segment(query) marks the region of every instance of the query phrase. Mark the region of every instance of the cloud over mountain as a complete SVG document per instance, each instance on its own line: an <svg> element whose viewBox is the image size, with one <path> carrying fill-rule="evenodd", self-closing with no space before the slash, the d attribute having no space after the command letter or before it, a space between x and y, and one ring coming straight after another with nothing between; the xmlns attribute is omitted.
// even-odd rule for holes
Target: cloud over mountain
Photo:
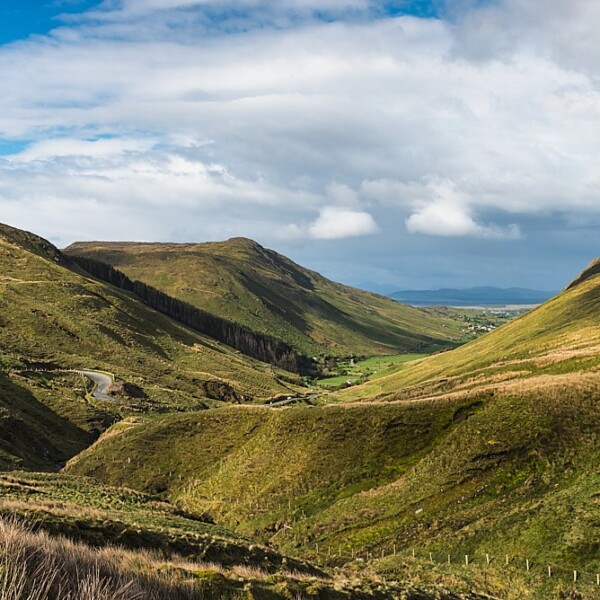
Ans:
<svg viewBox="0 0 600 600"><path fill-rule="evenodd" d="M369 234L374 255L382 252L385 236L395 236L398 251L420 235L476 239L482 244L520 240L524 245L540 231L559 227L581 239L573 224L600 221L598 150L600 131L598 53L593 30L599 8L590 0L552 0L551 9L540 11L534 0L504 0L468 10L450 2L440 18L422 18L382 9L393 4L362 1L299 2L156 0L111 0L64 22L50 34L0 47L0 74L5 92L1 101L0 136L11 150L0 156L0 209L15 223L67 241L72 230L94 237L124 236L119 224L129 222L129 237L214 239L239 233L271 244L287 239L336 239ZM89 210L107 215L102 224L89 225ZM59 220L53 203L70 210Z"/></svg>

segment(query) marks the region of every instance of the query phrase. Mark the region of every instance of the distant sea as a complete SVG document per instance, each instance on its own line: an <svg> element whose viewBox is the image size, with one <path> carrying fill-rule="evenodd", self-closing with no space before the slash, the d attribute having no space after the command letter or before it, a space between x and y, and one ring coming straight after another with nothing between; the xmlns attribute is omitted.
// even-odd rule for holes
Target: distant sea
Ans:
<svg viewBox="0 0 600 600"><path fill-rule="evenodd" d="M545 302L558 292L535 290L524 288L516 288L474 287L475 288L457 289L448 288L433 290L407 290L395 292L388 295L395 300L416 306L446 306L466 308L478 308L501 307L511 310L531 308Z"/></svg>

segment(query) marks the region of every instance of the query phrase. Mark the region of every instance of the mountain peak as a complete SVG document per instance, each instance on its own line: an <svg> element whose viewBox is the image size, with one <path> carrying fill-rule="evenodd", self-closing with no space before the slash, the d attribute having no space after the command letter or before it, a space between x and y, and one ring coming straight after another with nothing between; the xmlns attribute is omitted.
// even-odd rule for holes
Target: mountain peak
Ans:
<svg viewBox="0 0 600 600"><path fill-rule="evenodd" d="M238 236L240 237L233 237L226 240L225 244L236 247L254 250L264 251L266 249L257 242L249 238Z"/></svg>
<svg viewBox="0 0 600 600"><path fill-rule="evenodd" d="M595 276L600 274L600 258L596 258L565 288L568 290L576 287L582 283Z"/></svg>
<svg viewBox="0 0 600 600"><path fill-rule="evenodd" d="M41 237L33 233L0 223L0 237L7 241L39 256L59 263L63 263L63 255L53 244Z"/></svg>

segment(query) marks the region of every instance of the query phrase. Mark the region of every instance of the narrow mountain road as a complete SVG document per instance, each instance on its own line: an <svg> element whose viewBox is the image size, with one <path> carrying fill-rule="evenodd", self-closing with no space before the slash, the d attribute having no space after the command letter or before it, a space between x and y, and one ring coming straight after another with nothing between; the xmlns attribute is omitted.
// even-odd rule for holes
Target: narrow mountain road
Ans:
<svg viewBox="0 0 600 600"><path fill-rule="evenodd" d="M108 401L114 401L115 397L110 395L108 392L109 387L114 383L115 378L113 374L109 373L91 370L71 369L59 369L37 368L16 370L17 373L32 372L41 372L76 373L88 378L95 384L91 394L96 399Z"/></svg>
<svg viewBox="0 0 600 600"><path fill-rule="evenodd" d="M114 397L108 394L108 389L114 382L114 376L102 372L83 370L75 370L74 372L81 374L91 380L94 384L94 388L92 392L93 397L100 400L115 401Z"/></svg>
<svg viewBox="0 0 600 600"><path fill-rule="evenodd" d="M281 400L273 402L265 402L264 406L272 407L273 408L285 406L296 403L305 403L309 406L311 406L314 399L318 397L318 394L312 394L308 396L299 396L291 397Z"/></svg>

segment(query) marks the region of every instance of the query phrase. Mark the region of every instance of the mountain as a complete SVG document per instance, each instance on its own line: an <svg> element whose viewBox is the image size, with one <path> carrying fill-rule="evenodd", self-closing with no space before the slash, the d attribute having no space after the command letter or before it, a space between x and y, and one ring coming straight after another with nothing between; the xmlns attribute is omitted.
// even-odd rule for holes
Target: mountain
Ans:
<svg viewBox="0 0 600 600"><path fill-rule="evenodd" d="M474 287L465 289L455 289L447 288L435 290L406 290L392 293L388 295L397 301L417 306L498 306L523 305L536 305L544 302L553 296L556 292L551 292L514 287L508 288L486 287Z"/></svg>
<svg viewBox="0 0 600 600"><path fill-rule="evenodd" d="M515 320L458 348L390 367L362 385L306 397L299 405L264 405L266 398L301 391L295 376L249 357L163 313L197 314L166 296L128 282L104 264L103 281L38 236L2 226L0 230L0 469L13 471L0 475L0 592L8 578L27 571L34 581L42 556L64 590L83 585L68 573L101 573L110 586L126 585L137 593L104 592L104 597L220 597L357 599L361 598L555 600L596 598L600 568L600 477L600 262L595 261L559 295ZM115 399L93 395L89 382L73 368L114 373L128 392ZM307 300L281 272L247 253L271 253L246 241L224 242L239 249L239 271L262 264L269 275L287 281L293 299ZM314 306L325 292L339 299L314 273L299 271L289 278L310 277ZM6 516L34 518L40 531L27 531ZM17 473L14 469L61 470L58 474ZM444 312L411 309L410 314L436 316ZM221 276L232 272L232 263L224 258Z"/></svg>
<svg viewBox="0 0 600 600"><path fill-rule="evenodd" d="M164 244L85 242L75 243L64 251L71 256L89 258L108 263L134 280L138 280L202 310L261 333L273 336L307 355L332 355L337 356L390 354L451 344L464 340L461 323L443 311L404 306L385 297L335 283L248 239L235 237L225 242L194 244Z"/></svg>
<svg viewBox="0 0 600 600"><path fill-rule="evenodd" d="M567 289L575 288L576 287L585 281L594 277L600 273L600 258L597 258L590 263L585 270L581 272L567 287Z"/></svg>
<svg viewBox="0 0 600 600"><path fill-rule="evenodd" d="M150 308L136 295L93 278L41 237L0 225L0 471L0 595L13 598L112 598L121 600L175 598L194 600L208 597L294 600L299 597L388 600L399 597L415 600L480 600L478 594L458 594L439 587L421 587L395 580L383 583L377 575L350 579L278 551L213 523L210 516L188 511L157 496L176 482L182 485L185 462L211 449L198 448L179 454L177 467L160 475L165 478L152 496L131 489L134 480L118 488L103 486L96 480L57 474L16 471L12 469L60 470L64 462L83 451L92 452L104 430L103 440L127 434L127 430L175 415L210 413L219 421L227 418L226 403L295 392L294 376L249 358ZM133 395L96 397L87 381L76 369L112 372L125 384L118 389L139 391ZM117 457L135 471L151 456L150 446L141 459L135 452ZM180 431L182 440L190 440L194 431Z"/></svg>
<svg viewBox="0 0 600 600"><path fill-rule="evenodd" d="M593 373L600 362L598 358L600 351L600 276L599 261L594 261L560 294L538 307L494 331L452 351L428 357L411 366L348 391L347 396L355 398L373 397L388 393L395 394L401 389L404 396L447 392L453 390L499 382L587 372Z"/></svg>
<svg viewBox="0 0 600 600"><path fill-rule="evenodd" d="M128 483L141 490L161 493L193 512L207 514L234 530L329 566L352 563L357 556L383 578L411 577L423 582L457 582L501 598L596 598L596 575L599 571L600 505L598 501L600 448L600 275L594 265L557 297L512 322L464 346L403 365L370 382L315 400L316 407L288 409L228 407L225 411L172 415L133 424L125 430L111 432L69 464L68 471L118 485ZM169 484L163 474L173 468L183 479ZM131 454L136 457L133 469L118 458ZM573 584L574 570L580 579Z"/></svg>
<svg viewBox="0 0 600 600"><path fill-rule="evenodd" d="M69 259L46 241L32 234L2 225L0 231L0 465L52 469L89 445L98 434L122 415L133 411L151 413L202 408L224 400L265 399L294 390L294 377L248 357L151 309L133 295L99 281L80 269L71 268ZM141 390L140 398L123 398L113 403L90 400L85 380L72 369L93 369L114 373L118 379L134 385Z"/></svg>

